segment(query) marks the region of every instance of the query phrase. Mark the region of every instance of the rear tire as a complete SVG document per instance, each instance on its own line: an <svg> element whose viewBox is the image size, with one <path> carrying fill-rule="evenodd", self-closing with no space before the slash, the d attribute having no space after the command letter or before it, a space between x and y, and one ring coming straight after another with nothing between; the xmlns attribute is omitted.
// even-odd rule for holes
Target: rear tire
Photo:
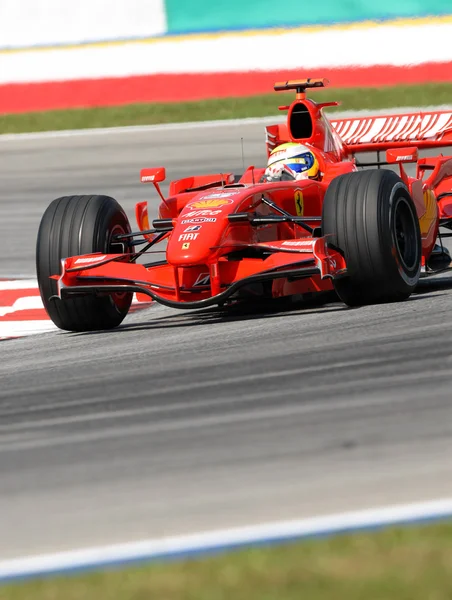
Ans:
<svg viewBox="0 0 452 600"><path fill-rule="evenodd" d="M341 253L346 260L347 276L334 280L334 287L341 300L350 306L397 301L408 298L417 285L420 275L422 250L419 223L415 207L406 186L397 174L389 170L380 169L349 173L338 177L331 182L324 199L322 219L323 234L327 236L327 244Z"/></svg>
<svg viewBox="0 0 452 600"><path fill-rule="evenodd" d="M51 298L57 294L57 282L49 276L61 273L61 260L68 257L98 252L105 253L118 253L124 250L111 242L113 235L131 232L130 226L127 216L117 201L110 197L101 195L62 196L52 202L43 215L38 233L36 256L37 276L41 297L45 308L52 321L61 329L72 331L86 331L108 329L118 326L128 313L132 299L132 293L97 295L92 294L63 299Z"/></svg>

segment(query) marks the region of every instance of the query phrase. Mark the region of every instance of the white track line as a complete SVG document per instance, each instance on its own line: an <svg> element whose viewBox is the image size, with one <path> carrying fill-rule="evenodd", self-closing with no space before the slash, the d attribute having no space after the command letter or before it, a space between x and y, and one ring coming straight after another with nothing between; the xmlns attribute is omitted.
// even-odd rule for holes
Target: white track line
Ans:
<svg viewBox="0 0 452 600"><path fill-rule="evenodd" d="M0 134L0 142L12 140L27 140L92 135L98 135L140 133L180 130L202 129L212 127L218 127L274 123L275 121L281 121L281 115L274 116L251 118L189 122L148 125L126 126L98 128L69 130L51 131L30 133L4 134Z"/></svg>
<svg viewBox="0 0 452 600"><path fill-rule="evenodd" d="M198 129L253 125L264 125L282 122L286 119L284 115L279 114L273 116L237 119L232 119L190 122L129 126L82 129L10 134L0 134L0 142L36 140L66 137L95 136L114 134L126 134L189 130ZM356 117L368 115L389 114L397 114L424 111L452 110L452 105L440 105L438 106L414 107L401 107L373 110L369 109L332 112L328 114L329 118L340 119L354 116ZM331 89L331 96L334 97L335 90ZM277 103L275 95L275 107Z"/></svg>
<svg viewBox="0 0 452 600"><path fill-rule="evenodd" d="M378 508L289 521L274 522L265 524L186 535L138 541L120 544L87 548L50 554L45 554L0 561L0 581L115 565L157 559L165 559L226 550L242 546L280 542L309 537L361 530L399 524L404 524L443 519L452 517L452 497L435 501Z"/></svg>

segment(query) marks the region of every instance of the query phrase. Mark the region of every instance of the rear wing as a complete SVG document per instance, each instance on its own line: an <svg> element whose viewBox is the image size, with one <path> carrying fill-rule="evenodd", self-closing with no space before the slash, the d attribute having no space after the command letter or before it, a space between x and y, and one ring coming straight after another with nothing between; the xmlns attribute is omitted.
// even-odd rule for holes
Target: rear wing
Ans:
<svg viewBox="0 0 452 600"><path fill-rule="evenodd" d="M449 146L452 146L452 111L428 111L424 112L371 116L340 119L329 119L332 129L339 137L343 145L346 154L353 154L358 152L379 151L384 151L392 148L414 146L421 149ZM267 155L279 144L292 140L286 123L266 126L266 133Z"/></svg>
<svg viewBox="0 0 452 600"><path fill-rule="evenodd" d="M330 119L331 124L342 140L347 150L352 153L360 152L386 150L391 148L404 147L412 145L420 149L447 146L452 146L452 111L429 111L423 112L342 119Z"/></svg>

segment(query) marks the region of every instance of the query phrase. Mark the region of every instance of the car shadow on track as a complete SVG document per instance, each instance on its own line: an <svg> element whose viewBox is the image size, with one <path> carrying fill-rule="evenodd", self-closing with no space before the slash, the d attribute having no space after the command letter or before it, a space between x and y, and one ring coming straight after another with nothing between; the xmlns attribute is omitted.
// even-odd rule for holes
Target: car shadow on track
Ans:
<svg viewBox="0 0 452 600"><path fill-rule="evenodd" d="M338 299L334 293L307 300L300 299L289 301L285 299L269 301L268 303L262 302L258 304L248 303L225 308L215 307L193 311L181 311L174 314L154 317L149 314L150 318L143 322L123 323L116 331L133 331L172 328L178 328L221 323L283 317L290 315L306 315L340 311L347 308ZM77 333L68 333L68 335L77 336L111 334L112 330Z"/></svg>
<svg viewBox="0 0 452 600"><path fill-rule="evenodd" d="M354 310L359 310L364 307L350 308L343 304L333 291L322 295L316 295L309 299L284 299L255 303L251 301L247 303L225 308L214 307L192 311L181 311L174 314L154 317L149 314L149 318L142 322L124 323L116 330L102 330L78 333L67 333L66 335L76 336L103 335L116 332L180 328L232 322L284 317L297 315L304 316ZM417 289L407 302L417 301L424 299L429 295L441 291L452 290L452 278L448 277L421 280Z"/></svg>
<svg viewBox="0 0 452 600"><path fill-rule="evenodd" d="M443 291L452 290L452 277L443 277L438 276L431 278L421 279L415 292L415 295L422 295L439 291Z"/></svg>

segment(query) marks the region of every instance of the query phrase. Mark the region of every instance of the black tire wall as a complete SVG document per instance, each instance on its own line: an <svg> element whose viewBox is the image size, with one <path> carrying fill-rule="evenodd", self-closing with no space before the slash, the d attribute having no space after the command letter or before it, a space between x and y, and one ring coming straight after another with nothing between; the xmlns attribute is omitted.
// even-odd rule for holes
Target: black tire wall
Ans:
<svg viewBox="0 0 452 600"><path fill-rule="evenodd" d="M327 244L340 251L346 260L348 276L334 281L336 291L341 299L350 306L402 300L408 298L419 281L421 262L421 239L418 219L414 205L407 188L398 175L391 170L379 169L349 173L335 178L331 183L324 198L322 222L323 234L328 236Z"/></svg>
<svg viewBox="0 0 452 600"><path fill-rule="evenodd" d="M72 331L87 331L101 329L108 329L118 326L127 314L132 300L132 294L96 296L92 295L79 296L62 300L50 297L57 293L57 282L49 277L61 273L61 259L96 252L106 253L119 251L111 248L111 239L113 234L130 232L130 226L127 216L117 201L110 197L101 195L81 195L57 198L49 205L42 218L38 233L36 257L37 276L42 300L51 319L61 329Z"/></svg>

